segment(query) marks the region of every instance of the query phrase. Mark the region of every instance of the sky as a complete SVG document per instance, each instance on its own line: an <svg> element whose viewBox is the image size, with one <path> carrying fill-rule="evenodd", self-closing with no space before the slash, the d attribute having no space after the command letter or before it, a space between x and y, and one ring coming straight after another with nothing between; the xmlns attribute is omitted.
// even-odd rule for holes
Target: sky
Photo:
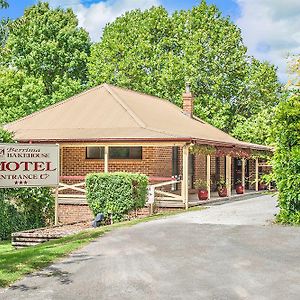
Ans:
<svg viewBox="0 0 300 300"><path fill-rule="evenodd" d="M244 42L248 49L248 54L254 56L259 59L268 61L278 67L278 76L283 83L287 80L287 58L291 55L300 53L300 0L207 0L207 3L216 5L221 11L224 16L229 16L234 23L241 28L241 31ZM145 9L154 6L162 5L171 13L176 10L189 9L199 4L199 0L103 0L49 0L48 2L54 7L60 6L64 8L71 7L78 17L80 26L84 27L90 34L93 41L98 41L101 36L102 30L106 23L111 22L117 17L129 10L138 8ZM0 17L9 17L13 19L17 18L23 15L24 9L38 2L35 0L8 0L10 7L4 10L0 10Z"/></svg>

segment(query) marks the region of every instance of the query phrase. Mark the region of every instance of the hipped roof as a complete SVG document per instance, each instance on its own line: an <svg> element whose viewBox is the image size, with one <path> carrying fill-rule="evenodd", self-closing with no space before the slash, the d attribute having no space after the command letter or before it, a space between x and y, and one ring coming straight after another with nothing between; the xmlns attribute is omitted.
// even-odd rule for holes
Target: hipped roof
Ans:
<svg viewBox="0 0 300 300"><path fill-rule="evenodd" d="M54 105L6 125L5 129L14 133L16 140L22 142L67 142L134 141L181 141L228 146L233 146L263 150L269 150L269 147L242 142L207 123L197 118L188 116L178 107L167 100L106 84L102 84Z"/></svg>

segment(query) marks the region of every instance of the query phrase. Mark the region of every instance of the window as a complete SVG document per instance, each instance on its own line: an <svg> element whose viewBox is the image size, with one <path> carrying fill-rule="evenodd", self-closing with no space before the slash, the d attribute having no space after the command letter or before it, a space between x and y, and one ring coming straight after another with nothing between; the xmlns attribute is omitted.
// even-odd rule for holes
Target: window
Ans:
<svg viewBox="0 0 300 300"><path fill-rule="evenodd" d="M86 150L86 158L89 159L103 159L104 157L104 147L87 147Z"/></svg>
<svg viewBox="0 0 300 300"><path fill-rule="evenodd" d="M109 147L109 158L112 159L142 159L142 147ZM104 159L104 147L87 147L86 150L86 159Z"/></svg>
<svg viewBox="0 0 300 300"><path fill-rule="evenodd" d="M110 147L109 150L109 158L114 159L142 159L142 147Z"/></svg>

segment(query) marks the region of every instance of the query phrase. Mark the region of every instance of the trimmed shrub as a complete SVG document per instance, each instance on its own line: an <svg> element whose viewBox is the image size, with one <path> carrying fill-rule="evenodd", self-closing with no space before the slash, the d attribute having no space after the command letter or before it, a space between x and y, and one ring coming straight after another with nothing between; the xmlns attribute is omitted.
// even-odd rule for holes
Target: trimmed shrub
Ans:
<svg viewBox="0 0 300 300"><path fill-rule="evenodd" d="M146 199L148 180L146 175L134 173L117 172L115 173L94 173L87 175L86 179L87 201L94 215L102 212L106 218L112 216L113 221L121 221L129 211L144 207Z"/></svg>

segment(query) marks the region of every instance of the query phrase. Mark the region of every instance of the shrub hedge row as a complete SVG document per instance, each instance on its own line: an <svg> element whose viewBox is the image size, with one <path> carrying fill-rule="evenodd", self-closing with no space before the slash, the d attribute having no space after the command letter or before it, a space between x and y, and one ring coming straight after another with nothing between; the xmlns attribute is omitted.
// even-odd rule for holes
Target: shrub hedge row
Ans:
<svg viewBox="0 0 300 300"><path fill-rule="evenodd" d="M94 215L102 212L107 219L110 215L114 221L121 221L129 211L144 207L146 199L148 180L146 175L134 173L117 172L115 173L95 173L89 174L86 178L87 201Z"/></svg>

